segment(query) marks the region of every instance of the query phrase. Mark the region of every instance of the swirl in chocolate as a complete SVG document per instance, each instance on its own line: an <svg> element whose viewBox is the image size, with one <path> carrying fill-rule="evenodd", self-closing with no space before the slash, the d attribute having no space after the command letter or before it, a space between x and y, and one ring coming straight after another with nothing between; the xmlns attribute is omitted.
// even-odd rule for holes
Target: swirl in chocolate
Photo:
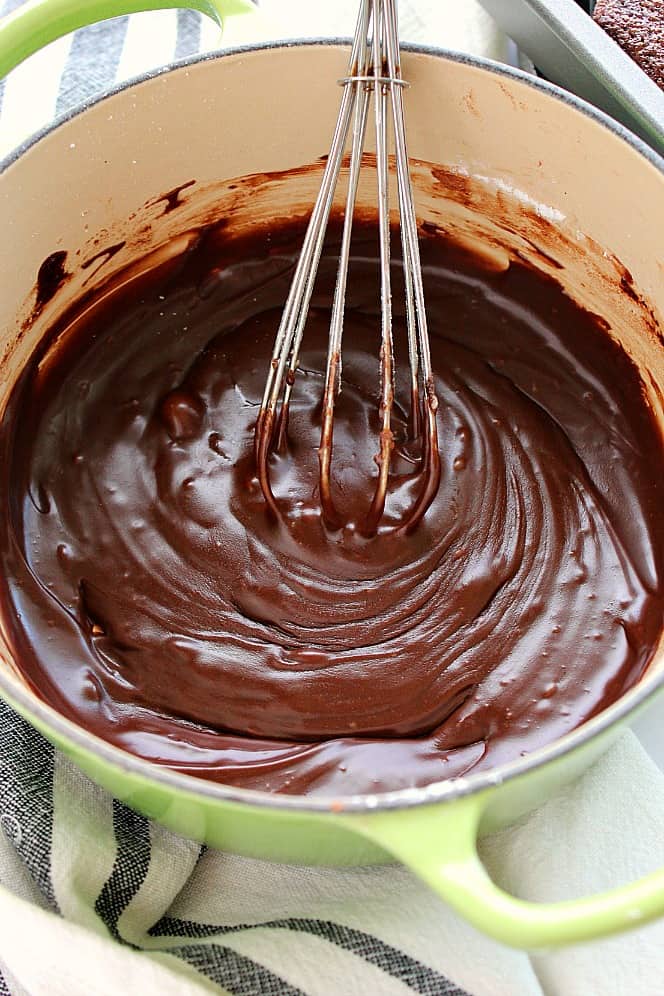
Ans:
<svg viewBox="0 0 664 996"><path fill-rule="evenodd" d="M409 378L402 375L395 404L396 447L384 519L374 538L361 531L374 486L379 422L377 268L373 229L361 226L354 242L343 354L343 385L334 423L333 497L345 525L333 531L323 525L317 486L322 391L337 245L326 247L292 400L287 451L272 457L271 477L283 516L269 516L255 474L252 438L276 326L302 233L294 228L226 244L223 231L208 230L189 253L73 313L22 375L3 420L2 608L21 669L38 694L86 728L144 758L209 779L280 792L334 795L426 784L504 763L562 735L605 707L639 679L653 654L662 626L662 442L635 367L598 321L567 298L555 282L520 261L495 274L438 236L423 238L422 256L439 414L442 472L440 491L413 534L393 530L416 495L418 454L408 439ZM404 317L396 310L396 354L407 369Z"/></svg>

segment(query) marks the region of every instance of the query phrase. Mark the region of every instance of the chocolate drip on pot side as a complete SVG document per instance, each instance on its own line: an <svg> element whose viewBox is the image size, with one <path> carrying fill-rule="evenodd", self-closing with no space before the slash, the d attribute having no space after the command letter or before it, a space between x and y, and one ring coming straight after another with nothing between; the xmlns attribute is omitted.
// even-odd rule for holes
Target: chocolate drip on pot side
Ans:
<svg viewBox="0 0 664 996"><path fill-rule="evenodd" d="M440 238L424 238L422 253L439 415L442 485L422 524L408 536L390 528L412 504L419 456L408 439L409 377L400 378L394 407L395 453L385 515L376 538L360 531L375 481L379 425L377 270L373 228L359 226L354 242L344 345L343 389L335 411L332 495L346 525L335 532L324 529L317 490L322 389L337 246L325 250L291 405L288 447L271 458L271 476L283 517L277 522L266 511L253 464L253 433L274 334L302 233L294 228L233 243L209 230L190 254L111 295L59 337L57 350L36 358L15 389L2 428L2 609L20 666L38 694L81 725L140 756L205 778L272 791L331 795L421 785L497 765L551 741L595 714L638 680L651 657L662 625L662 442L634 366L594 319L571 302L553 281L519 263L491 275ZM396 314L395 356L407 362L404 316Z"/></svg>

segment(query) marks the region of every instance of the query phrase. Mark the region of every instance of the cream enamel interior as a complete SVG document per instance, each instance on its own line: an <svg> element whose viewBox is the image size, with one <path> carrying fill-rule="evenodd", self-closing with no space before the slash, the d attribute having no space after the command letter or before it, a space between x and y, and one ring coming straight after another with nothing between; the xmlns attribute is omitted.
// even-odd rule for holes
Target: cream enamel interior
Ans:
<svg viewBox="0 0 664 996"><path fill-rule="evenodd" d="M232 214L237 224L249 224L308 209L317 189L319 173L308 169L283 182L276 178L259 186L243 184L241 177L317 163L328 148L339 96L331 82L344 74L347 51L338 46L298 46L240 53L183 67L107 97L43 137L0 175L0 215L2 219L0 321L3 332L3 361L0 367L0 408L30 351L56 315L92 280L104 281L140 254L157 249L203 220ZM586 115L515 78L425 53L406 53L403 68L412 85L407 97L408 130L420 218L443 225L485 257L488 266L506 266L510 253L520 252L555 272L577 299L602 315L642 369L649 399L664 427L664 350L655 329L664 326L664 174L627 143ZM71 278L34 323L25 325L33 305L36 274L42 261L57 249L66 250ZM82 270L79 264L124 237L128 245L103 266ZM165 216L159 194L192 180L197 183L182 193L183 206ZM620 291L625 266L651 311ZM11 682L20 682L1 638L0 658ZM369 169L359 197L364 204L376 203ZM664 668L664 654L660 648L647 678ZM428 164L442 165L447 172L439 173Z"/></svg>

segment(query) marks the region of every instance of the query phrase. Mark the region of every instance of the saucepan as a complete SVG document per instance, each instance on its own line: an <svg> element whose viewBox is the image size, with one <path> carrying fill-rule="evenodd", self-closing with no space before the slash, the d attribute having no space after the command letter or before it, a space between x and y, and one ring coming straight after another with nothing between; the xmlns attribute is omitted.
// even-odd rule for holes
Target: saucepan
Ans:
<svg viewBox="0 0 664 996"><path fill-rule="evenodd" d="M334 81L344 75L347 47L340 43L310 42L234 50L181 63L129 83L84 106L19 149L0 168L0 336L0 406L66 293L79 293L104 271L79 266L125 235L125 252L145 250L172 236L198 211L210 211L249 174L280 176L291 170L299 187L277 182L277 193L305 206L317 185L292 168L318 162L328 148L338 97ZM0 695L93 779L123 801L181 834L239 854L301 864L359 865L400 860L477 928L510 945L529 948L565 944L625 930L664 914L664 869L600 895L541 905L510 896L491 880L477 853L477 837L514 821L584 772L664 686L664 649L661 644L641 681L618 701L563 739L505 766L422 788L332 799L271 794L221 785L154 766L98 739L58 714L25 684L8 649L5 623L0 621ZM420 219L450 217L469 229L494 215L505 238L526 254L553 226L565 231L569 263L562 269L578 297L596 303L643 372L653 409L664 428L664 347L653 329L664 313L664 162L619 125L567 93L513 69L446 51L413 47L404 53L403 74L410 80L408 126ZM42 44L91 20L142 9L176 6L163 0L41 0L12 15L0 28L0 70L3 74ZM35 308L35 281L42 262L58 252L70 277L41 311ZM431 183L433 163L476 186L476 202L455 200L455 191ZM224 0L182 1L219 19L234 5ZM269 186L254 196L255 217L268 216ZM179 209L165 212L162 193L182 188ZM618 272L628 272L639 293L621 294ZM105 255L109 268L123 266L122 253Z"/></svg>

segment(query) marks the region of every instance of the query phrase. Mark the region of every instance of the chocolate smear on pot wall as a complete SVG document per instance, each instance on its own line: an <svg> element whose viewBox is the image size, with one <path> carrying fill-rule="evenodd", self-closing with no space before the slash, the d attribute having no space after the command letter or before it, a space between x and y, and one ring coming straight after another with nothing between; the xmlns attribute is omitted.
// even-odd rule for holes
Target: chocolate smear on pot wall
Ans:
<svg viewBox="0 0 664 996"><path fill-rule="evenodd" d="M182 192L195 184L196 180L192 179L177 186L159 195L150 201L147 202L147 206L155 206L163 202L164 208L162 215L167 215L173 211L183 203L181 196Z"/></svg>
<svg viewBox="0 0 664 996"><path fill-rule="evenodd" d="M120 251L125 247L127 241L121 241L113 245L109 246L98 252L81 263L81 269L89 269L95 262L101 261L102 266L111 259Z"/></svg>
<svg viewBox="0 0 664 996"><path fill-rule="evenodd" d="M34 315L40 314L46 304L51 300L70 274L65 270L65 263L68 255L66 250L57 250L49 255L42 263L38 272L36 287L36 297Z"/></svg>

